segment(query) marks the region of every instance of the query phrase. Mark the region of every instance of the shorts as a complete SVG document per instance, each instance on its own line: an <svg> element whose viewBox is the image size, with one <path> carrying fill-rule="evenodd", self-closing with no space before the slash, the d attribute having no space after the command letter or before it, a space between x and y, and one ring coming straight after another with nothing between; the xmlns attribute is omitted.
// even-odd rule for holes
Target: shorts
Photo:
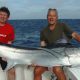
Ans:
<svg viewBox="0 0 80 80"><path fill-rule="evenodd" d="M0 63L2 70L6 70L5 69L7 66L7 61L2 60L1 56L0 59Z"/></svg>

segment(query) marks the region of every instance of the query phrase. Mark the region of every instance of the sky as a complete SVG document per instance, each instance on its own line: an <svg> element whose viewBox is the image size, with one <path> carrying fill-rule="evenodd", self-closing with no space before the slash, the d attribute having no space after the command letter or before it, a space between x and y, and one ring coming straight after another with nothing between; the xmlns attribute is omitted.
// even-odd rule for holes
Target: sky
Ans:
<svg viewBox="0 0 80 80"><path fill-rule="evenodd" d="M58 14L60 19L80 19L80 0L0 0L0 7L4 6L8 7L11 13L10 19L46 19L47 12L49 8L56 8L58 10Z"/></svg>

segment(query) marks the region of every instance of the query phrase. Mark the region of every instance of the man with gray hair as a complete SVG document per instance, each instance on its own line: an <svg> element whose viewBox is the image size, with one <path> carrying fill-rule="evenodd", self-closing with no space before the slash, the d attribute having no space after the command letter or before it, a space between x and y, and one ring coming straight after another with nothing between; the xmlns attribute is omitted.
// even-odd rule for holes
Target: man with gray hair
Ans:
<svg viewBox="0 0 80 80"><path fill-rule="evenodd" d="M67 44L71 44L69 43L72 38L73 38L78 41L80 42L80 35L79 35L68 27L65 23L62 23L58 21L58 13L56 9L49 9L48 11L47 18L48 22L48 26L46 27L41 31L40 38L41 47L51 47L55 45L56 44L60 44L62 43ZM58 80L66 80L66 77L63 70L61 66L57 66L53 67L52 71L54 72L57 77ZM36 66L34 73L35 77L34 76L34 80L42 80L41 77L42 73L46 71L47 70L49 69L46 67Z"/></svg>

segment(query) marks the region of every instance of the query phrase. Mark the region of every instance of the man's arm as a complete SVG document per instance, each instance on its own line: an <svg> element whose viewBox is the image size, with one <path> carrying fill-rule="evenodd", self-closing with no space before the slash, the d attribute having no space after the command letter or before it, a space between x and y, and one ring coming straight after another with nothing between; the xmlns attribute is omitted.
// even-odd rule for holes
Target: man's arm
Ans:
<svg viewBox="0 0 80 80"><path fill-rule="evenodd" d="M73 31L72 36L73 38L79 42L80 42L80 35L78 33L74 32Z"/></svg>
<svg viewBox="0 0 80 80"><path fill-rule="evenodd" d="M46 47L47 46L46 41L45 34L44 36L44 31L41 31L40 34L40 46L42 47Z"/></svg>

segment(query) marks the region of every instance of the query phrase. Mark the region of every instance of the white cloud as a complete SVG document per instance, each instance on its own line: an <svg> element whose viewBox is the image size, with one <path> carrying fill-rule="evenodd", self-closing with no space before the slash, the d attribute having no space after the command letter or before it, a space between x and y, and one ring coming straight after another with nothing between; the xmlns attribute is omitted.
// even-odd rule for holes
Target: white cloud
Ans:
<svg viewBox="0 0 80 80"><path fill-rule="evenodd" d="M8 0L0 0L0 7L5 6L7 1Z"/></svg>

